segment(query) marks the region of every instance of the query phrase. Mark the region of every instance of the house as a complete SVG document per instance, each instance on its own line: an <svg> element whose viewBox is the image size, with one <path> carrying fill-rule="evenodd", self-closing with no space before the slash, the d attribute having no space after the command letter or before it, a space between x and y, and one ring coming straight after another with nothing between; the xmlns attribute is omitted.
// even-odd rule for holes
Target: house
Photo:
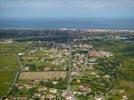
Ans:
<svg viewBox="0 0 134 100"><path fill-rule="evenodd" d="M27 66L21 71L29 71L30 70L29 66Z"/></svg>
<svg viewBox="0 0 134 100"><path fill-rule="evenodd" d="M89 56L94 57L109 57L113 55L109 52L107 51L99 51L93 50L89 52Z"/></svg>
<svg viewBox="0 0 134 100"><path fill-rule="evenodd" d="M41 97L41 93L34 93L34 96L32 97L36 98L36 97L40 98Z"/></svg>
<svg viewBox="0 0 134 100"><path fill-rule="evenodd" d="M91 88L87 85L80 85L79 89L80 93L81 91L84 96L85 96L90 94L91 90Z"/></svg>
<svg viewBox="0 0 134 100"><path fill-rule="evenodd" d="M57 83L58 85L58 81L52 81L52 84L56 85Z"/></svg>
<svg viewBox="0 0 134 100"><path fill-rule="evenodd" d="M73 92L74 95L82 95L82 92Z"/></svg>
<svg viewBox="0 0 134 100"><path fill-rule="evenodd" d="M27 97L18 97L17 100L27 100Z"/></svg>
<svg viewBox="0 0 134 100"><path fill-rule="evenodd" d="M72 95L74 94L68 91L65 91L62 96L66 99L64 100L75 100L74 96Z"/></svg>
<svg viewBox="0 0 134 100"><path fill-rule="evenodd" d="M24 86L25 85L21 84L16 83L15 86L20 90L24 88Z"/></svg>
<svg viewBox="0 0 134 100"><path fill-rule="evenodd" d="M103 96L95 96L95 100L105 100Z"/></svg>
<svg viewBox="0 0 134 100"><path fill-rule="evenodd" d="M105 75L104 78L109 79L112 77L109 75Z"/></svg>
<svg viewBox="0 0 134 100"><path fill-rule="evenodd" d="M56 100L56 96L52 94L48 94L47 96L46 94L46 99L44 100Z"/></svg>
<svg viewBox="0 0 134 100"><path fill-rule="evenodd" d="M40 100L45 100L46 96L42 96L41 95Z"/></svg>
<svg viewBox="0 0 134 100"><path fill-rule="evenodd" d="M128 100L128 97L125 95L123 95L121 100Z"/></svg>
<svg viewBox="0 0 134 100"><path fill-rule="evenodd" d="M19 56L23 55L23 53L18 53Z"/></svg>
<svg viewBox="0 0 134 100"><path fill-rule="evenodd" d="M44 72L48 71L52 68L49 67L44 67Z"/></svg>
<svg viewBox="0 0 134 100"><path fill-rule="evenodd" d="M48 89L44 87L43 88L41 87L37 89L38 92L42 92Z"/></svg>
<svg viewBox="0 0 134 100"><path fill-rule="evenodd" d="M71 72L71 76L79 76L80 74L80 72L76 70Z"/></svg>
<svg viewBox="0 0 134 100"><path fill-rule="evenodd" d="M90 57L89 62L95 62L96 60L96 58L91 58Z"/></svg>
<svg viewBox="0 0 134 100"><path fill-rule="evenodd" d="M57 94L57 89L51 88L49 89L49 93Z"/></svg>
<svg viewBox="0 0 134 100"><path fill-rule="evenodd" d="M33 86L30 84L25 84L24 87L25 85L26 89L31 89Z"/></svg>

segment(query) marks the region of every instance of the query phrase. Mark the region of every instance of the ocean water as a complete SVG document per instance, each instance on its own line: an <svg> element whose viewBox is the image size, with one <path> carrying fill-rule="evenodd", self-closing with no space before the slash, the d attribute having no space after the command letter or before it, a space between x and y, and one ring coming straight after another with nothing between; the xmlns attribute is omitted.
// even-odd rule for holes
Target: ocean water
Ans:
<svg viewBox="0 0 134 100"><path fill-rule="evenodd" d="M47 19L49 18L41 19L43 18L39 19L12 19L14 18L10 19L2 19L1 17L0 22L0 28L34 28L51 29L55 29L66 28L85 29L123 29L134 30L134 18L129 18L115 19L95 18L85 18L77 19L73 18L59 19L60 18L56 19Z"/></svg>

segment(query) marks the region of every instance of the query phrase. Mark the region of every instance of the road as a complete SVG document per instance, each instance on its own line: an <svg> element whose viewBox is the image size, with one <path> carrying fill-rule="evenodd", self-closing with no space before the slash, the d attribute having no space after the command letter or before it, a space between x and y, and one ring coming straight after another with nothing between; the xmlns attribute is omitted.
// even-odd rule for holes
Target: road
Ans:
<svg viewBox="0 0 134 100"><path fill-rule="evenodd" d="M71 99L69 100L76 100L76 99L73 94L71 89L70 84L72 80L71 78L71 74L72 62L72 48L70 43L69 53L70 53L69 57L68 70L67 78L68 78L67 86L67 90L65 94L66 95L70 95Z"/></svg>
<svg viewBox="0 0 134 100"><path fill-rule="evenodd" d="M69 52L70 53L69 57L68 70L68 75L67 73L68 81L67 86L67 90L70 91L70 87L71 79L71 72L72 60L72 47L70 45Z"/></svg>
<svg viewBox="0 0 134 100"><path fill-rule="evenodd" d="M9 94L16 82L19 77L20 74L24 66L23 65L20 59L19 54L17 54L17 62L19 63L20 67L20 68L17 72L13 81L11 84L10 88L8 89L7 94Z"/></svg>

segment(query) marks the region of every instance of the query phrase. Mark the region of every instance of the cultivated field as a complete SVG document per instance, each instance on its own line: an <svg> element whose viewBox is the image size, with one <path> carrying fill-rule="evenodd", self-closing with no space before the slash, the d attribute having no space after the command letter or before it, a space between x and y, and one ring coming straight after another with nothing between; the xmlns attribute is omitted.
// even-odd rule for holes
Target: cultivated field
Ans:
<svg viewBox="0 0 134 100"><path fill-rule="evenodd" d="M53 79L65 78L66 76L66 71L51 71L47 72L22 72L20 75L19 79L22 80L40 80Z"/></svg>

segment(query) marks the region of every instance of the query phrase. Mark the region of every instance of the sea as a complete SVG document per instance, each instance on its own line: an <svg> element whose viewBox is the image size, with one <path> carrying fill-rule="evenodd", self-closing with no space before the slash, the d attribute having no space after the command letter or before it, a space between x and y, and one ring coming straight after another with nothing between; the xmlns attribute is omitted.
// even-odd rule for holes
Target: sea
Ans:
<svg viewBox="0 0 134 100"><path fill-rule="evenodd" d="M134 18L0 18L0 28L24 28L47 29L58 29L62 28L75 29L114 29L118 30L116 29L134 30Z"/></svg>

